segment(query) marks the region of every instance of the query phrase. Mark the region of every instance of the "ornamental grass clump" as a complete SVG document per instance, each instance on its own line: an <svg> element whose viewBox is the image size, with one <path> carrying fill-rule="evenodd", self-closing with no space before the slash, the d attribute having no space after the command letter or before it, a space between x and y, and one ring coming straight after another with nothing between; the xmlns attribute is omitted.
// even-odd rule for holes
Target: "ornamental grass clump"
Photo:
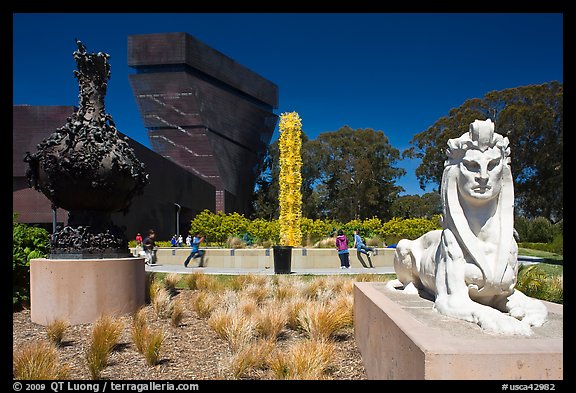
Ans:
<svg viewBox="0 0 576 393"><path fill-rule="evenodd" d="M60 346L62 343L65 331L69 326L68 322L61 319L55 319L47 325L46 330L47 328L47 334L48 338L51 342L57 346Z"/></svg>
<svg viewBox="0 0 576 393"><path fill-rule="evenodd" d="M329 341L342 329L351 325L351 311L345 307L336 307L332 304L328 303L312 302L301 310L297 318L299 325L311 340L316 341Z"/></svg>
<svg viewBox="0 0 576 393"><path fill-rule="evenodd" d="M145 346L147 333L148 333L148 323L145 312L145 308L140 308L134 313L132 317L131 332L132 340L136 348L139 353L143 354Z"/></svg>
<svg viewBox="0 0 576 393"><path fill-rule="evenodd" d="M289 346L288 350L276 351L270 357L269 364L270 370L274 378L282 380L313 380L330 379L327 373L334 359L335 345L331 342L321 341L301 340Z"/></svg>
<svg viewBox="0 0 576 393"><path fill-rule="evenodd" d="M108 358L112 350L118 343L123 329L123 325L121 321L113 319L110 315L102 315L94 324L91 335L90 343L85 355L89 371L93 379L100 379L102 370L107 366Z"/></svg>
<svg viewBox="0 0 576 393"><path fill-rule="evenodd" d="M280 214L279 218L280 230L280 245L285 246L301 246L302 238L301 226L302 216L301 208L302 204L301 186L302 182L301 167L302 167L301 150L301 130L302 126L300 118L296 112L290 113L283 113L280 118L279 125L280 134L279 141L279 153L280 167L279 184L280 188L279 193L279 200Z"/></svg>
<svg viewBox="0 0 576 393"><path fill-rule="evenodd" d="M59 380L68 379L69 375L69 368L67 364L61 364L59 360L57 349L54 344L44 341L30 342L13 352L13 375L15 380Z"/></svg>
<svg viewBox="0 0 576 393"><path fill-rule="evenodd" d="M219 296L210 292L200 291L192 298L191 303L192 310L196 312L199 318L206 319L210 317L213 311L217 309L219 305Z"/></svg>
<svg viewBox="0 0 576 393"><path fill-rule="evenodd" d="M174 296L177 292L176 285L180 282L181 278L182 278L180 274L172 272L172 273L167 274L164 279L164 285L165 289L169 292L171 296Z"/></svg>

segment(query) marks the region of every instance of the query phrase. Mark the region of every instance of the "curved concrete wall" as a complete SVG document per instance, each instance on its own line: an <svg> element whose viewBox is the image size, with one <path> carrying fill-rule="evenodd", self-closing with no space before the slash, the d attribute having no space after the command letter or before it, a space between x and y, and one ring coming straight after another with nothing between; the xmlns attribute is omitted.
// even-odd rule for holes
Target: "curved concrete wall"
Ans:
<svg viewBox="0 0 576 393"><path fill-rule="evenodd" d="M270 268L274 266L273 249L217 249L205 248L205 265L209 267L238 268ZM307 248L293 248L292 253L291 267L296 269L329 268L340 267L340 261L335 249ZM158 248L157 253L157 264L164 265L182 265L184 261L191 251L189 247L177 247L175 248ZM376 249L376 253L371 259L375 267L393 266L395 249L391 248ZM349 249L351 267L362 267L361 263L358 258L356 249ZM132 254L136 255L135 249L131 249ZM363 255L364 261L368 263L365 255Z"/></svg>
<svg viewBox="0 0 576 393"><path fill-rule="evenodd" d="M146 280L144 258L94 259L48 259L43 258L30 260L31 322L46 326L56 319L62 319L72 325L90 323L95 322L102 314L115 315L121 315L134 312L145 303L145 292Z"/></svg>

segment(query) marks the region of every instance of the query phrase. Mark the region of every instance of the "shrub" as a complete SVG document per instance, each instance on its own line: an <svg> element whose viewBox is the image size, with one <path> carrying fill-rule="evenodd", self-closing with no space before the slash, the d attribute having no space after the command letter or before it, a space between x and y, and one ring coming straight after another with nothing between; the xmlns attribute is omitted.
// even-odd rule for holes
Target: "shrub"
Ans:
<svg viewBox="0 0 576 393"><path fill-rule="evenodd" d="M527 241L533 242L537 242L548 243L552 241L554 237L553 227L551 222L547 218L543 217L535 217L530 223L528 236Z"/></svg>
<svg viewBox="0 0 576 393"><path fill-rule="evenodd" d="M151 300L152 306L155 312L158 319L169 319L172 311L171 304L171 296L169 292L163 286L158 286L153 295Z"/></svg>
<svg viewBox="0 0 576 393"><path fill-rule="evenodd" d="M42 258L46 257L49 251L49 235L47 231L43 229L21 224L17 222L18 215L13 212L13 308L17 309L29 302L30 284L30 260L36 258Z"/></svg>
<svg viewBox="0 0 576 393"><path fill-rule="evenodd" d="M523 264L521 264L518 271L518 278L516 288L526 295L530 297L562 304L563 302L563 281L562 276L550 276L537 264L528 266Z"/></svg>
<svg viewBox="0 0 576 393"><path fill-rule="evenodd" d="M440 216L436 215L432 219L422 218L413 218L405 219L395 218L383 224L379 231L378 235L386 239L388 244L394 244L400 239L409 239L413 240L432 230L441 229L440 220Z"/></svg>

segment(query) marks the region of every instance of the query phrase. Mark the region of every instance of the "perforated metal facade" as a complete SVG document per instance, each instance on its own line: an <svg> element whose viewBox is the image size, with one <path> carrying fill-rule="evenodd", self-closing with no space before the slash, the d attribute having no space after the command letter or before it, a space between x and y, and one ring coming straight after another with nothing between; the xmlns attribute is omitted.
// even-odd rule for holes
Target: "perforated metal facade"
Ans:
<svg viewBox="0 0 576 393"><path fill-rule="evenodd" d="M216 211L248 213L250 198L258 172L258 165L262 160L279 117L273 111L278 105L278 89L276 85L184 32L128 36L128 64L138 72L129 77L153 150L213 185Z"/></svg>

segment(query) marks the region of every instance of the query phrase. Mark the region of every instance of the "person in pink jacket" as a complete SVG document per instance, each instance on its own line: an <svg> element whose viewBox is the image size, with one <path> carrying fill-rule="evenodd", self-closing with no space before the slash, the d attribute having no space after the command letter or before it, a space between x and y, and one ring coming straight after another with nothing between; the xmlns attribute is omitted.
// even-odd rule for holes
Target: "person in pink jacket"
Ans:
<svg viewBox="0 0 576 393"><path fill-rule="evenodd" d="M350 267L349 257L348 242L347 238L343 231L339 230L337 234L336 241L336 247L338 251L338 255L340 259L341 269L349 269Z"/></svg>

